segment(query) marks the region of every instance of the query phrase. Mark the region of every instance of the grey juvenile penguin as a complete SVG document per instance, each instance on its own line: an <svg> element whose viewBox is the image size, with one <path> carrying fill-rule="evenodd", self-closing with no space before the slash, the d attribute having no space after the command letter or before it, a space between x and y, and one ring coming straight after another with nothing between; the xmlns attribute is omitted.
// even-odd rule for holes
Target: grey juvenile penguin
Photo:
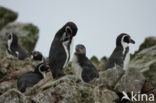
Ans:
<svg viewBox="0 0 156 103"><path fill-rule="evenodd" d="M80 44L76 46L76 52L75 52L73 57L72 60L72 66L74 69L74 73L76 74L77 78L78 78L87 83L94 79L94 78L98 78L99 76L99 74L97 70L93 64L91 62L86 56L86 49L84 45Z"/></svg>
<svg viewBox="0 0 156 103"><path fill-rule="evenodd" d="M117 37L116 42L116 47L108 60L106 64L105 70L106 69L113 68L117 67L115 66L118 65L122 67L123 67L124 70L127 70L128 68L128 64L130 59L129 48L129 43L135 44L135 41L131 39L130 35L129 35L125 33L122 33Z"/></svg>
<svg viewBox="0 0 156 103"><path fill-rule="evenodd" d="M38 83L39 81L45 78L45 74L43 73L48 72L49 68L49 67L48 63L41 63L36 66L34 71L32 72L33 71L25 73L20 76L17 81L17 85L18 89L22 92L26 92L25 91L27 87L31 87Z"/></svg>
<svg viewBox="0 0 156 103"><path fill-rule="evenodd" d="M28 55L26 51L18 44L18 38L16 34L14 33L13 33L9 32L11 33L6 33L8 41L7 39L7 51L6 51L8 56L10 57L11 56L17 57L18 59L23 60L28 57Z"/></svg>
<svg viewBox="0 0 156 103"><path fill-rule="evenodd" d="M50 51L49 54L49 63L53 78L56 79L63 76L64 75L64 71L63 70L65 69L69 62L71 56L73 43L73 38L76 34L78 29L75 23L71 22L69 22L65 24L56 34L51 45Z"/></svg>

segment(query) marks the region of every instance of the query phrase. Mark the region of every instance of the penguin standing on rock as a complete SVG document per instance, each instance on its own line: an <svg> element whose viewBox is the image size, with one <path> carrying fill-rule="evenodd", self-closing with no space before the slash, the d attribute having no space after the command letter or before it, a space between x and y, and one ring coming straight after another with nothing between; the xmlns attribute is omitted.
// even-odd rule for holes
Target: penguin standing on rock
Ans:
<svg viewBox="0 0 156 103"><path fill-rule="evenodd" d="M121 66L124 70L127 70L128 68L128 64L130 59L129 48L129 43L135 44L135 41L131 39L131 38L128 34L124 33L122 33L117 37L116 42L116 47L113 52L109 59L108 60L106 64L105 70L106 69L113 68L117 67L115 66L117 65Z"/></svg>
<svg viewBox="0 0 156 103"><path fill-rule="evenodd" d="M99 76L99 74L97 70L93 64L91 62L86 56L86 49L84 45L79 44L79 45L76 46L76 51L72 59L72 66L74 69L74 71L77 77L78 78L87 83L94 79L94 78L98 78Z"/></svg>
<svg viewBox="0 0 156 103"><path fill-rule="evenodd" d="M26 92L25 91L27 87L32 87L36 84L41 80L45 78L45 72L48 72L49 68L49 67L48 63L41 63L39 64L35 67L35 68L34 72L28 72L23 74L19 77L17 81L17 85L18 89L22 92Z"/></svg>
<svg viewBox="0 0 156 103"><path fill-rule="evenodd" d="M56 34L51 45L50 51L49 54L49 63L53 78L56 79L62 77L64 75L65 75L63 70L65 69L69 62L71 56L73 43L73 38L76 34L78 29L75 23L71 22L69 22L65 24Z"/></svg>
<svg viewBox="0 0 156 103"><path fill-rule="evenodd" d="M8 40L6 41L8 42L6 48L7 46L7 51L6 52L9 57L13 56L19 58L17 59L23 60L28 57L28 55L26 51L18 44L18 38L16 34L14 33L9 32L11 33L6 33L7 37Z"/></svg>

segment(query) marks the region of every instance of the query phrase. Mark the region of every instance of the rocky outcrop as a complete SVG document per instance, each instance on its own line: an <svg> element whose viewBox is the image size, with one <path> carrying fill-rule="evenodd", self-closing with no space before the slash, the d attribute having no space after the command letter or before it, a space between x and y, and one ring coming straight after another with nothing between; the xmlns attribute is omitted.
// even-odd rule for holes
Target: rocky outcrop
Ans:
<svg viewBox="0 0 156 103"><path fill-rule="evenodd" d="M7 40L6 39L6 32L12 32L16 33L19 38L19 44L26 50L30 53L34 50L36 44L38 39L39 30L38 27L30 23L17 23L15 20L17 19L18 15L17 13L13 11L3 7L0 7L0 49L6 50L5 49L4 45L5 45Z"/></svg>
<svg viewBox="0 0 156 103"><path fill-rule="evenodd" d="M32 52L35 47L36 43L37 43L39 30L36 26L30 23L13 23L9 24L3 28L0 32L1 38L2 36L1 40L4 42L0 44L5 44L6 42L6 32L12 32L16 33L19 38L19 44L26 50L30 53Z"/></svg>
<svg viewBox="0 0 156 103"><path fill-rule="evenodd" d="M27 96L25 96L20 92L16 89L11 89L7 91L7 92L0 96L0 103L32 103L25 97Z"/></svg>
<svg viewBox="0 0 156 103"><path fill-rule="evenodd" d="M130 68L120 79L117 83L115 87L115 91L123 93L121 92L123 91L127 93L131 93L133 90L134 93L138 93L139 92L140 93L142 89L143 85L145 81L145 76L144 78L143 74L132 68Z"/></svg>
<svg viewBox="0 0 156 103"><path fill-rule="evenodd" d="M9 23L15 21L17 18L18 14L15 12L6 8L0 6L0 30Z"/></svg>
<svg viewBox="0 0 156 103"><path fill-rule="evenodd" d="M147 78L153 82L155 86L156 84L156 75L155 77L156 72L155 67L156 69L156 45L153 46L148 48L147 48L143 50L136 54L134 58L132 59L129 65L131 67L136 68L136 70L142 72L146 78Z"/></svg>
<svg viewBox="0 0 156 103"><path fill-rule="evenodd" d="M144 42L140 45L139 49L132 55L132 58L136 56L135 55L144 49L146 49L155 45L156 45L156 37L154 35L153 37L149 37L145 38Z"/></svg>
<svg viewBox="0 0 156 103"><path fill-rule="evenodd" d="M116 68L118 69L109 69L105 71L100 73L100 75L99 79L97 79L95 84L99 84L97 85L101 86L112 89L116 86L115 85L120 79L124 73L124 70L120 67Z"/></svg>
<svg viewBox="0 0 156 103"><path fill-rule="evenodd" d="M144 93L148 94L152 93L156 95L156 75L155 77L156 72L155 67L156 69L156 46L154 40L152 36L152 40L147 38L144 43L140 47L136 54L135 54L130 62L128 71L124 71L121 67L117 67L116 69L112 69L104 70L105 64L108 58L104 57L99 61L95 56L90 59L98 69L100 75L98 79L94 79L89 83L85 83L77 79L74 75L72 69L71 62L66 70L66 76L63 77L57 80L53 80L50 72L46 74L46 78L42 80L31 88L27 88L25 93L21 93L21 92L17 90L17 78L24 73L29 71L33 71L35 66L39 62L35 62L29 59L24 59L26 60L20 61L14 57L10 59L6 57L4 46L0 48L0 103L116 103L115 101L119 101L118 103L121 103L118 93L122 93L122 90L129 94L132 90L135 93ZM37 27L32 24L22 23L11 23L6 25L0 30L1 41L6 42L5 37L5 32L9 32L9 31L17 33L19 38L19 42L24 48L30 52L34 49L36 42L38 38L38 31ZM148 43L148 45L145 44Z"/></svg>

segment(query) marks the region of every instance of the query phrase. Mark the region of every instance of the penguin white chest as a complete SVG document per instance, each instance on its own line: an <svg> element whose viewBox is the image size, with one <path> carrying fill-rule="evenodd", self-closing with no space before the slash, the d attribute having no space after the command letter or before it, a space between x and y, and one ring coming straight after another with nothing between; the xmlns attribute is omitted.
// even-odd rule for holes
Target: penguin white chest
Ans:
<svg viewBox="0 0 156 103"><path fill-rule="evenodd" d="M74 73L76 76L78 78L82 80L81 73L82 75L82 69L78 62L77 55L76 57L75 53L72 59L72 67L74 71Z"/></svg>
<svg viewBox="0 0 156 103"><path fill-rule="evenodd" d="M70 58L70 55L71 55L71 49L72 49L71 46L72 46L72 42L70 43L70 41L68 40L62 43L63 46L66 54L66 59L64 65L63 66L64 69L68 64ZM70 47L68 51L68 45L70 45ZM70 44L69 43L70 43Z"/></svg>
<svg viewBox="0 0 156 103"><path fill-rule="evenodd" d="M11 48L12 40L14 39L10 38L12 39L8 40L8 49L11 53Z"/></svg>
<svg viewBox="0 0 156 103"><path fill-rule="evenodd" d="M130 56L129 52L128 52L125 57L124 62L124 68L122 69L127 70L128 69L128 65L130 60Z"/></svg>

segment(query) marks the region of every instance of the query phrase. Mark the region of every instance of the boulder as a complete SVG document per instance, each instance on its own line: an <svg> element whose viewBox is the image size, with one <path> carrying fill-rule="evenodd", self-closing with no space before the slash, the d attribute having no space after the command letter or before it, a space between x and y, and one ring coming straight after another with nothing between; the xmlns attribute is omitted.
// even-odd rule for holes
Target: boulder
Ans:
<svg viewBox="0 0 156 103"><path fill-rule="evenodd" d="M115 100L119 98L118 97L116 93L112 91L102 87L103 86L98 86L96 87L95 87L94 91L94 95L95 103L115 103Z"/></svg>
<svg viewBox="0 0 156 103"><path fill-rule="evenodd" d="M5 81L1 83L0 84L0 94L2 94L8 90L12 88L13 88L14 84L13 86L13 82L9 81Z"/></svg>
<svg viewBox="0 0 156 103"><path fill-rule="evenodd" d="M18 90L14 88L15 89L11 89L6 92L2 95L0 97L0 103L31 103L27 98L26 96L25 96L20 92Z"/></svg>
<svg viewBox="0 0 156 103"><path fill-rule="evenodd" d="M107 61L107 57L105 56L100 60L99 67L101 71L104 71L105 70L105 66Z"/></svg>
<svg viewBox="0 0 156 103"><path fill-rule="evenodd" d="M34 97L33 98L32 100L36 103L94 103L93 97L93 93L91 88L87 85L83 84L79 85L80 84L76 84L76 78L73 76L68 75L63 77L58 80L50 82L44 86L42 87L45 88L43 92L40 93ZM46 89L47 88L49 89Z"/></svg>
<svg viewBox="0 0 156 103"><path fill-rule="evenodd" d="M154 64L150 65L149 70L144 72L145 73L143 73L145 77L149 79L154 85L156 88L156 63L152 63Z"/></svg>
<svg viewBox="0 0 156 103"><path fill-rule="evenodd" d="M105 71L100 73L99 79L97 79L95 84L100 85L98 86L103 86L109 88L114 88L115 85L120 79L124 73L124 70L120 67L119 66L115 69L109 69Z"/></svg>
<svg viewBox="0 0 156 103"><path fill-rule="evenodd" d="M156 37L154 35L153 37L149 37L145 38L144 42L140 45L138 50L132 55L132 58L135 57L136 54L145 49L153 46L156 45Z"/></svg>
<svg viewBox="0 0 156 103"><path fill-rule="evenodd" d="M30 23L12 23L10 24L9 24L3 28L0 32L1 38L2 36L1 41L4 41L0 43L3 44L5 44L7 40L6 39L6 32L14 32L19 38L19 44L26 50L30 53L34 50L36 44L38 39L38 35L39 31L38 27Z"/></svg>
<svg viewBox="0 0 156 103"><path fill-rule="evenodd" d="M135 68L139 71L143 73L145 77L154 83L155 86L156 84L156 75L155 77L156 72L155 67L156 69L156 45L153 46L148 48L147 48L141 51L135 55L135 56L130 62L129 66Z"/></svg>
<svg viewBox="0 0 156 103"><path fill-rule="evenodd" d="M0 30L9 23L15 21L17 18L18 14L15 12L11 10L0 6Z"/></svg>
<svg viewBox="0 0 156 103"><path fill-rule="evenodd" d="M118 92L122 93L123 91L127 93L131 93L133 90L133 93L136 93L141 92L142 88L144 84L145 78L142 73L141 74L138 70L137 72L137 69L133 68L129 68L128 72L127 70L126 72L117 83L115 86L115 91Z"/></svg>
<svg viewBox="0 0 156 103"><path fill-rule="evenodd" d="M99 61L97 57L96 56L92 56L90 59L90 60L97 69L98 70L100 70L99 65Z"/></svg>

